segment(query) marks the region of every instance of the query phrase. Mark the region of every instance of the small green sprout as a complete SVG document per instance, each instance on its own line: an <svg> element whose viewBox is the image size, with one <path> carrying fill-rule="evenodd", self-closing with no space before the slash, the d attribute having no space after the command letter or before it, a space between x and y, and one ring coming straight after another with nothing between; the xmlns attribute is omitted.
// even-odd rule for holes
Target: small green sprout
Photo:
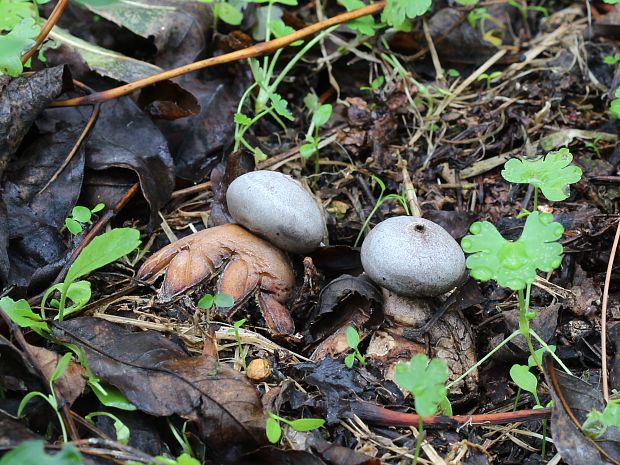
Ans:
<svg viewBox="0 0 620 465"><path fill-rule="evenodd" d="M383 76L378 76L371 82L369 86L361 86L359 90L374 92L378 90L382 87L385 82L385 77Z"/></svg>
<svg viewBox="0 0 620 465"><path fill-rule="evenodd" d="M523 365L515 364L511 367L510 376L514 383L518 386L519 390L517 393L514 406L514 410L516 410L520 395L521 390L532 393L536 403L533 408L544 408L541 404L537 393L538 381L535 375L531 373L530 369L536 366L536 361L531 354L528 358L528 365ZM536 359L540 361L547 350L551 353L554 353L556 349L556 345L550 345L546 348L540 348L535 351Z"/></svg>
<svg viewBox="0 0 620 465"><path fill-rule="evenodd" d="M610 65L614 66L620 62L620 53L616 53L613 55L609 55L604 57L603 60L604 63Z"/></svg>
<svg viewBox="0 0 620 465"><path fill-rule="evenodd" d="M464 251L471 254L467 259L466 264L471 271L471 276L481 281L496 280L500 286L509 288L513 290L523 290L528 285L534 283L537 269L546 272L551 272L561 264L563 248L557 240L562 236L564 229L560 223L554 222L552 214L548 213L533 212L527 218L522 234L517 241L510 241L505 239L490 222L474 222L469 229L472 234L464 237L460 243Z"/></svg>
<svg viewBox="0 0 620 465"><path fill-rule="evenodd" d="M614 94L616 98L612 100L610 106L610 111L609 109L611 116L615 119L619 119L620 121L620 87L618 88L617 88Z"/></svg>
<svg viewBox="0 0 620 465"><path fill-rule="evenodd" d="M269 411L266 423L266 434L269 441L274 444L278 443L280 441L282 434L282 429L280 423L284 423L292 428L296 431L302 432L309 431L322 427L325 423L325 419L313 418L308 418L293 420L289 420L279 416Z"/></svg>
<svg viewBox="0 0 620 465"><path fill-rule="evenodd" d="M593 410L588 413L586 421L582 425L584 432L594 439L599 438L604 435L610 425L620 429L620 399L611 399L608 403L603 411Z"/></svg>
<svg viewBox="0 0 620 465"><path fill-rule="evenodd" d="M304 99L304 103L312 115L311 119L311 123L306 134L306 143L300 146L300 153L304 159L308 159L314 155L316 172L318 172L319 166L319 141L320 143L319 132L320 128L328 122L332 114L332 104L321 104L316 94L310 92Z"/></svg>
<svg viewBox="0 0 620 465"><path fill-rule="evenodd" d="M247 366L240 335L239 330L244 323L248 320L245 319L241 319L233 323L233 328L229 328L229 333L235 334L235 339L237 344L239 355L241 359L244 371L247 371Z"/></svg>
<svg viewBox="0 0 620 465"><path fill-rule="evenodd" d="M422 443L423 417L436 415L438 409L447 415L452 415L452 409L447 396L447 389L445 384L448 378L448 367L446 362L440 359L429 360L424 354L416 354L408 363L400 362L395 367L394 381L402 388L410 392L414 398L415 410L419 417L418 434L413 464L416 465Z"/></svg>
<svg viewBox="0 0 620 465"><path fill-rule="evenodd" d="M449 68L446 72L446 73L449 77L456 78L460 76L460 72L456 69L452 68Z"/></svg>
<svg viewBox="0 0 620 465"><path fill-rule="evenodd" d="M76 235L82 232L84 224L92 224L92 215L104 209L106 204L100 203L91 209L83 206L75 206L72 210L71 216L65 219L65 225L71 234Z"/></svg>
<svg viewBox="0 0 620 465"><path fill-rule="evenodd" d="M61 406L58 401L54 387L54 383L61 377L68 367L71 360L72 355L69 351L61 357L49 379L49 390L50 394L45 394L39 391L32 391L25 395L18 406L17 415L19 418L22 414L24 409L29 401L35 397L39 397L46 401L54 411L58 419L60 426L64 442L68 442L68 437L65 425L62 417L60 413Z"/></svg>
<svg viewBox="0 0 620 465"><path fill-rule="evenodd" d="M491 84L491 83L497 80L502 74L502 72L498 71L496 71L489 74L485 73L480 74L477 79L479 81L486 81L486 88L490 90Z"/></svg>
<svg viewBox="0 0 620 465"><path fill-rule="evenodd" d="M391 199L397 200L401 205L408 216L410 213L408 204L404 195L396 194L392 194L384 195L386 187L382 180L376 176L372 175L372 179L379 185L380 189L379 197L371 211L364 222L355 240L354 247L358 247L357 246L368 226L371 220L383 203Z"/></svg>
<svg viewBox="0 0 620 465"><path fill-rule="evenodd" d="M359 334L356 329L352 326L347 326L345 331L347 343L348 345L354 352L346 356L344 360L344 363L347 368L351 369L356 359L359 361L362 366L365 366L366 364L364 357L359 351L358 346L360 342L360 338Z"/></svg>
<svg viewBox="0 0 620 465"><path fill-rule="evenodd" d="M511 159L505 165L501 175L508 181L515 183L525 183L534 185L535 189L540 189L545 197L551 201L561 201L567 199L570 193L569 185L577 182L581 179L582 171L579 167L571 164L573 158L570 152L566 147L559 150L550 152L543 158L535 160L529 160Z"/></svg>
<svg viewBox="0 0 620 465"><path fill-rule="evenodd" d="M203 310L210 310L214 306L222 308L229 308L234 305L234 301L233 297L225 293L218 293L214 295L207 293L200 298L197 304L197 307Z"/></svg>

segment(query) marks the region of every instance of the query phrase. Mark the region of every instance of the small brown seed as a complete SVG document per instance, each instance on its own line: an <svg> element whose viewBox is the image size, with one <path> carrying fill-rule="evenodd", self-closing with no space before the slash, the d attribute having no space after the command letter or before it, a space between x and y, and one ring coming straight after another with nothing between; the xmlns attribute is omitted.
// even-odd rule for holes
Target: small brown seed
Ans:
<svg viewBox="0 0 620 465"><path fill-rule="evenodd" d="M253 381L260 382L266 380L271 374L271 370L269 362L264 359L261 358L257 359L253 359L247 367L246 373L247 377Z"/></svg>

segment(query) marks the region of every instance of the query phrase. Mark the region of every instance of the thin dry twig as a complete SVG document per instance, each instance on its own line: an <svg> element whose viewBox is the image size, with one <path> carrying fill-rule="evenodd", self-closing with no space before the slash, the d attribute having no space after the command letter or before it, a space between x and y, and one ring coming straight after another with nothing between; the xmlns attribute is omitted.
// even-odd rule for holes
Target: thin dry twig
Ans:
<svg viewBox="0 0 620 465"><path fill-rule="evenodd" d="M21 57L22 64L25 64L34 54L45 40L50 32L61 16L68 3L68 0L59 0L40 32L35 41L35 43L32 48Z"/></svg>
<svg viewBox="0 0 620 465"><path fill-rule="evenodd" d="M341 14L313 24L297 31L269 41L260 43L240 50L192 63L176 68L105 91L80 97L53 102L50 106L54 107L83 105L106 101L124 96L142 88L195 71L223 64L260 56L274 52L296 41L306 38L331 27L346 23L355 19L380 12L385 6L384 0L359 9Z"/></svg>
<svg viewBox="0 0 620 465"><path fill-rule="evenodd" d="M607 403L609 399L609 395L607 365L607 346L606 341L607 333L606 326L609 288L613 266L620 238L620 219L617 223L617 228L608 263L605 280L602 300L601 317L601 359L602 385L603 397Z"/></svg>

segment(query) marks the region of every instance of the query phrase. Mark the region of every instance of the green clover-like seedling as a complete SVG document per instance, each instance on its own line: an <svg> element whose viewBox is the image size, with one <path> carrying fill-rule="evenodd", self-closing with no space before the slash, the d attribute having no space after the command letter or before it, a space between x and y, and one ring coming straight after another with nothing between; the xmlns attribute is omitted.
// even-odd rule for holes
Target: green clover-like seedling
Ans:
<svg viewBox="0 0 620 465"><path fill-rule="evenodd" d="M550 152L543 158L535 160L530 160L512 159L507 161L501 174L508 182L531 184L540 189L546 198L551 201L560 201L566 199L569 195L569 185L577 182L581 179L582 171L579 167L571 164L573 158L570 152L566 147L559 150Z"/></svg>
<svg viewBox="0 0 620 465"><path fill-rule="evenodd" d="M556 241L563 235L564 229L562 225L553 221L553 216L549 213L532 212L527 218L521 237L516 241L506 240L497 230L494 225L488 222L476 222L470 226L471 235L465 236L461 242L462 249L471 255L467 258L466 265L471 271L471 276L481 281L495 280L501 286L515 290L521 290L535 281L537 269L546 272L551 272L560 265L562 258L563 246Z"/></svg>
<svg viewBox="0 0 620 465"><path fill-rule="evenodd" d="M434 359L430 360L423 354L417 354L407 363L399 362L396 366L395 370L394 381L402 388L410 392L414 397L415 408L418 415L425 416L430 416L435 415L439 406L446 404L447 391L445 384L448 377L448 368L446 362L440 359Z"/></svg>

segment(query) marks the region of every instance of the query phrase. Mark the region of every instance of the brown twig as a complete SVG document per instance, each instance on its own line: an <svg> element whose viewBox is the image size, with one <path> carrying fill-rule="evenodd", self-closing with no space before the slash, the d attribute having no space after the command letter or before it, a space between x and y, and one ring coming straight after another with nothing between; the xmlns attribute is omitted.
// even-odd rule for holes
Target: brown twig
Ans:
<svg viewBox="0 0 620 465"><path fill-rule="evenodd" d="M35 43L31 49L25 54L21 58L22 64L25 64L34 54L45 40L50 32L61 16L68 3L68 0L59 0L54 9L47 20L36 39Z"/></svg>
<svg viewBox="0 0 620 465"><path fill-rule="evenodd" d="M501 413L470 415L440 416L423 417L424 428L453 428L466 425L487 424L504 424L513 422L548 418L551 413L551 409L540 409L524 410ZM383 407L366 402L357 401L351 404L351 411L362 420L371 423L389 426L411 426L418 427L419 420L419 416L416 414L393 411Z"/></svg>
<svg viewBox="0 0 620 465"><path fill-rule="evenodd" d="M135 91L159 82L177 77L195 71L223 64L263 55L274 52L294 42L308 37L333 26L345 23L358 18L380 12L385 6L384 0L359 9L341 14L316 23L287 35L240 50L192 63L176 68L105 91L84 96L53 102L50 106L54 107L84 105L107 101L127 95Z"/></svg>
<svg viewBox="0 0 620 465"><path fill-rule="evenodd" d="M620 239L620 219L617 223L617 228L608 263L606 274L602 299L601 316L601 358L602 386L603 396L606 402L609 402L608 387L607 358L607 347L606 340L607 334L606 327L608 300L609 288L614 261Z"/></svg>

